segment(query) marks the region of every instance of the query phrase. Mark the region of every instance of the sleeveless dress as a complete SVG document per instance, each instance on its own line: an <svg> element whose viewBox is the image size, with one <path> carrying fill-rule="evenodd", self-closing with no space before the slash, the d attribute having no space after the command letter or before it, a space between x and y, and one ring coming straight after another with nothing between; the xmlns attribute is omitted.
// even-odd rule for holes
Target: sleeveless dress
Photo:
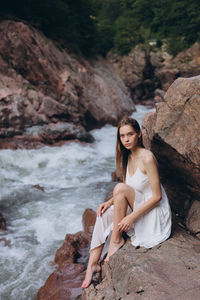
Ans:
<svg viewBox="0 0 200 300"><path fill-rule="evenodd" d="M130 230L126 232L131 239L132 245L136 246L142 246L146 248L150 248L166 240L170 236L171 232L171 227L172 223L171 218L171 211L166 193L162 185L161 184L162 197L158 204L154 208L144 215L139 218L132 226ZM138 166L135 172L131 177L129 174L127 166L126 177L126 184L135 189L135 197L133 210L139 209L152 195L150 183L147 175L141 172ZM102 244L104 244L107 238L112 231L113 227L113 218L114 210L113 204L101 217L97 217L93 233L91 244L91 250ZM132 209L128 205L127 214L132 213Z"/></svg>

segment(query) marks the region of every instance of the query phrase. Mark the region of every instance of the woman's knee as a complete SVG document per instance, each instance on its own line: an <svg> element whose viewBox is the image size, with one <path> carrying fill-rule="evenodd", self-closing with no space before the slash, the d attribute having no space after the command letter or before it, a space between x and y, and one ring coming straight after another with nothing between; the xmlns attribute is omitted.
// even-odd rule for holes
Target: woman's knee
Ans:
<svg viewBox="0 0 200 300"><path fill-rule="evenodd" d="M128 186L126 184L122 183L118 183L115 187L113 191L113 195L116 196L118 194L125 194L127 192L128 188Z"/></svg>

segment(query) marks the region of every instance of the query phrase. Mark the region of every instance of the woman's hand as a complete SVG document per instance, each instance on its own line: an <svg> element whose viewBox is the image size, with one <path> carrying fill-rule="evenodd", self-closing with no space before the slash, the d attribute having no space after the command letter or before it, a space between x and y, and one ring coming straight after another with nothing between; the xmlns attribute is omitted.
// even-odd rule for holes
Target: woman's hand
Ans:
<svg viewBox="0 0 200 300"><path fill-rule="evenodd" d="M133 218L132 214L130 214L128 215L121 220L121 222L117 225L119 226L118 229L120 232L127 231L130 229L134 221L134 216Z"/></svg>
<svg viewBox="0 0 200 300"><path fill-rule="evenodd" d="M112 199L109 200L99 205L99 207L97 209L97 216L101 216L112 204Z"/></svg>

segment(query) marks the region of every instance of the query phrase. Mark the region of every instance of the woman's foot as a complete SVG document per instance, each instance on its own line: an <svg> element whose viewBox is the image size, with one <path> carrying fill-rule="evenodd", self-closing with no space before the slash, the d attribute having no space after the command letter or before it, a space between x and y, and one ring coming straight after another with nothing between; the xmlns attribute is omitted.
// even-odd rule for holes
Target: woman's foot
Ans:
<svg viewBox="0 0 200 300"><path fill-rule="evenodd" d="M125 242L123 238L121 238L121 239L118 243L116 242L110 241L110 243L107 256L106 257L104 260L104 262L108 262L109 261L109 257L111 256L125 244Z"/></svg>
<svg viewBox="0 0 200 300"><path fill-rule="evenodd" d="M98 272L100 272L101 268L97 263L97 265L91 266L92 267L88 266L87 269L86 273L85 278L81 286L81 288L87 288L90 284L92 280L93 273Z"/></svg>

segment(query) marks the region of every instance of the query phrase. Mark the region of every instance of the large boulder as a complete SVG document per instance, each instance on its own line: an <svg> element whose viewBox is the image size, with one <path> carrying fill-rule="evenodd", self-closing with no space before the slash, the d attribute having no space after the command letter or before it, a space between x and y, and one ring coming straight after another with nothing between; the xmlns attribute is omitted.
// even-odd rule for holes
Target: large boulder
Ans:
<svg viewBox="0 0 200 300"><path fill-rule="evenodd" d="M56 268L54 272L50 275L43 286L39 290L36 296L36 300L54 299L65 300L65 299L72 300L81 296L81 284L85 276L86 264L87 258L88 260L89 247L91 239L91 232L93 228L96 218L96 213L90 209L86 209L82 217L82 222L84 227L84 231L81 231L74 234L67 234L64 241L62 246L56 251L54 262L56 264Z"/></svg>
<svg viewBox="0 0 200 300"><path fill-rule="evenodd" d="M84 278L85 274L85 265L82 263L86 261L84 259L86 251L88 254L88 249L91 238L91 234L84 232L79 232L75 234L67 234L63 244L57 251L54 261L57 265L56 269L48 278L43 286L39 290L35 298L37 300L43 300L47 299L58 300L56 299L62 300L69 299L73 300L81 294L81 284Z"/></svg>
<svg viewBox="0 0 200 300"><path fill-rule="evenodd" d="M147 114L143 121L143 129L144 143L146 147L151 149L155 154L159 162L161 176L172 206L176 213L183 217L187 216L190 207L195 200L199 202L200 196L200 140L199 136L200 122L199 116L200 106L200 76L189 78L179 78L171 85L166 94L163 102L158 104L155 113ZM191 231L198 233L199 229L199 224L196 228ZM189 218L191 223L191 213Z"/></svg>
<svg viewBox="0 0 200 300"><path fill-rule="evenodd" d="M92 233L93 231L96 220L96 212L91 209L87 208L84 212L82 218L82 222L84 230L84 232L87 232Z"/></svg>
<svg viewBox="0 0 200 300"><path fill-rule="evenodd" d="M124 247L116 252L110 259L108 263L104 263L103 267L102 276L98 283L92 283L88 288L83 291L82 296L82 300L100 300L107 299L111 300L122 299L127 300L152 299L156 300L169 299L198 299L200 291L199 280L200 282L200 268L199 264L200 256L200 241L191 236L183 229L177 227L174 232L171 238L161 244L150 249L140 248L136 248L131 245L130 241L126 243Z"/></svg>
<svg viewBox="0 0 200 300"><path fill-rule="evenodd" d="M99 59L89 62L82 57L77 57L70 55L64 50L60 50L58 46L53 42L45 37L42 33L22 22L0 21L0 138L2 139L25 135L27 139L26 128L34 126L41 126L52 123L63 122L69 122L74 124L74 126L81 126L85 130L101 126L107 123L113 124L117 124L120 118L125 114L131 114L135 109L134 105L125 86L120 78L114 70L110 63L103 59ZM81 139L84 134L82 131L81 138L79 132L74 138ZM59 137L62 138L62 132Z"/></svg>

